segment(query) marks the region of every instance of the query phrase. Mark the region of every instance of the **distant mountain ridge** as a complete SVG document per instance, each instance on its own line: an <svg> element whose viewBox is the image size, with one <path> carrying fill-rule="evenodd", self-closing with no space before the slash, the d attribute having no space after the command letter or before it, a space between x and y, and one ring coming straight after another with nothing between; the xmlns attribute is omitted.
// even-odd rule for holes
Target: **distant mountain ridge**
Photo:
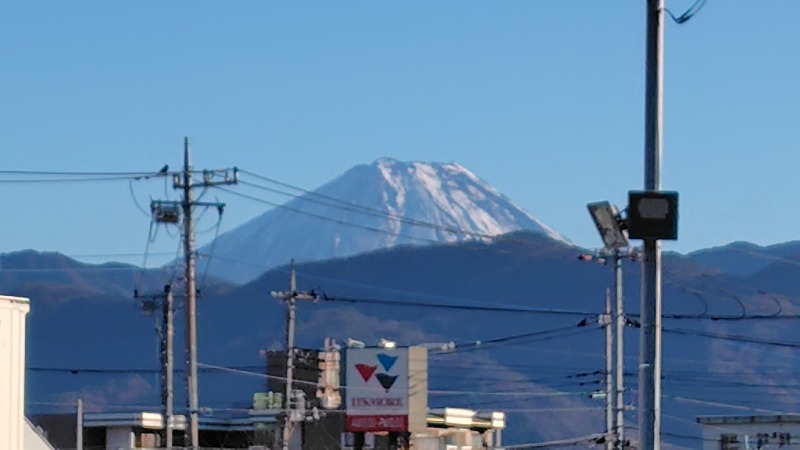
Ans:
<svg viewBox="0 0 800 450"><path fill-rule="evenodd" d="M94 264L79 261L68 256L57 252L41 252L33 250L25 250L0 254L0 294L29 296L31 291L40 293L43 289L52 292L54 301L58 299L59 293L65 298L73 298L78 295L112 298L124 297L130 300L137 288L144 294L154 291L161 292L164 284L175 278L174 269L159 268L147 269L121 262L109 262ZM204 279L204 285L198 288L210 287L214 289L227 288L228 284L212 277Z"/></svg>
<svg viewBox="0 0 800 450"><path fill-rule="evenodd" d="M739 276L751 276L778 262L795 261L800 263L800 241L789 242L766 246L762 246L747 242L734 242L723 246L704 249L689 253L688 257L705 266L719 269L723 272Z"/></svg>
<svg viewBox="0 0 800 450"><path fill-rule="evenodd" d="M401 245L419 245L484 239L519 230L532 231L564 243L567 239L546 225L466 168L456 163L403 162L388 158L381 158L370 164L358 165L314 191L306 193L224 234L201 250L221 259L209 264L209 273L236 282L250 280L269 268L284 264L293 258L303 261L313 261L346 256Z"/></svg>
<svg viewBox="0 0 800 450"><path fill-rule="evenodd" d="M456 406L509 410L508 441L526 442L589 434L603 427L603 407L592 395L602 385L603 332L594 319L602 309L604 293L613 280L610 267L576 259L579 249L537 233L519 232L486 242L397 247L329 261L298 265L298 288L325 293L324 300L298 308L298 346L318 347L324 337L353 338L372 343L383 337L405 343L457 342L454 353L431 352L430 386L433 391L457 391L457 396L431 395L431 407ZM765 277L755 286L749 278L732 276L700 265L685 256L665 254L664 314L682 314L686 319L664 318L665 413L681 419L664 423L667 441L697 444L695 415L731 413L723 405L730 403L782 411L796 410L798 400L778 387L800 383L793 349L771 346L770 342L798 342L800 335L791 321L723 321L691 319L695 315L797 314L800 310L799 298L779 294L787 283L800 277L800 264L771 265L762 274L781 269L776 277ZM83 293L62 289L82 282L47 281L53 273L31 270L41 279L16 289L15 294L31 297L29 356L30 411L73 410L78 397L97 409L134 404L158 405L156 317L143 316L128 293ZM228 289L205 289L198 303L199 359L206 364L262 370L261 350L282 348L285 307L264 297L267 291L285 288L288 278L286 265L266 272L251 283ZM238 373L202 369L200 378L202 406L209 408L239 408L248 406L253 394L263 388L263 379ZM625 261L626 311L636 318L639 300L640 263ZM469 306L506 305L569 312L553 314L470 310ZM76 264L67 257L32 252L23 260L28 268L49 267L53 260ZM95 271L90 264L71 275L97 276L95 286L126 285L132 281L103 281L99 274L115 274L119 271ZM632 327L625 332L629 370L634 370L639 332ZM178 298L175 348L181 350L184 319ZM753 337L754 343L718 338L724 335ZM423 307L429 303L463 305L467 308ZM762 395L755 397L743 385L757 385ZM535 395L505 397L506 389ZM633 392L625 400L635 405ZM12 289L0 283L3 293ZM636 423L632 412L627 420Z"/></svg>

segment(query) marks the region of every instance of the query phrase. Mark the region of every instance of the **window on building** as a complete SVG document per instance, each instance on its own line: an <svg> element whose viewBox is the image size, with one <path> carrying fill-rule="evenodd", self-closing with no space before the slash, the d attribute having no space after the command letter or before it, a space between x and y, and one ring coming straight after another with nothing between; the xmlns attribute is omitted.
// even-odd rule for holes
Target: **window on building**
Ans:
<svg viewBox="0 0 800 450"><path fill-rule="evenodd" d="M738 450L740 449L738 436L735 434L721 434L719 442L720 442L720 450Z"/></svg>

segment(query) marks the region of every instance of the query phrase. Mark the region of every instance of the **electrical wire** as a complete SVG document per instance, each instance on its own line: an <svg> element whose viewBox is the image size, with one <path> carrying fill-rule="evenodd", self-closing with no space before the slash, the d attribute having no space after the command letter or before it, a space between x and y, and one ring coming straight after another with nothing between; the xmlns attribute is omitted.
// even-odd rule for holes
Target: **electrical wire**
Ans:
<svg viewBox="0 0 800 450"><path fill-rule="evenodd" d="M701 405L727 408L740 410L753 411L763 413L781 415L791 415L794 413L788 412L754 407L750 407L724 402L700 399L690 398L683 396L675 396L662 393L662 397L681 402L701 404Z"/></svg>
<svg viewBox="0 0 800 450"><path fill-rule="evenodd" d="M157 374L161 372L161 368L107 368L77 367L35 366L26 367L26 371L46 373L62 373L74 375L85 374ZM233 366L232 369L237 370L257 370L265 368L261 365L243 365L241 366ZM176 368L172 370L178 374L183 371L183 368ZM213 371L218 369L210 368L200 368L200 370L207 371Z"/></svg>
<svg viewBox="0 0 800 450"><path fill-rule="evenodd" d="M263 199L231 190L220 186L215 186L215 188L233 195L260 203L265 204L322 220L368 231L380 233L413 240L422 241L429 243L439 244L440 243L437 239L426 238L418 236L414 236L392 231L364 225L333 218L310 212L297 208Z"/></svg>
<svg viewBox="0 0 800 450"><path fill-rule="evenodd" d="M182 251L183 247L183 239L177 239L178 243L174 259L173 257L173 262L170 268L171 270L170 280L168 284L173 285L175 284L177 279L178 273L178 268L180 259L180 255Z"/></svg>
<svg viewBox="0 0 800 450"><path fill-rule="evenodd" d="M305 195L299 195L245 181L240 181L240 184L306 201L366 215L374 217L383 218L411 225L449 233L456 235L462 235L482 239L492 239L496 236L464 229L440 225L435 223L412 218L350 202L344 200L296 187L292 187L302 192ZM272 180L270 181L285 186L290 186L286 184ZM252 173L244 172L252 175Z"/></svg>
<svg viewBox="0 0 800 450"><path fill-rule="evenodd" d="M776 311L769 314L748 314L745 302L740 295L724 289L718 289L714 292L704 291L673 282L668 282L668 284L700 300L704 306L704 310L702 313L690 314L685 314L665 313L661 315L665 319L672 319L683 320L692 319L735 322L740 321L800 319L800 314L783 314L784 309L780 301L775 295L760 289L753 289L753 293L769 298L776 306ZM728 299L734 300L741 311L741 314L708 314L709 305L707 300L708 294ZM625 315L634 318L639 318L638 314L629 313ZM752 289L750 286L743 285L742 287L746 289Z"/></svg>
<svg viewBox="0 0 800 450"><path fill-rule="evenodd" d="M135 195L135 193L133 187L133 179L130 179L128 184L129 186L129 190L131 197L132 200L134 204L141 213L146 216L151 217L152 213L147 211L146 209L142 207Z"/></svg>
<svg viewBox="0 0 800 450"><path fill-rule="evenodd" d="M93 177L71 178L59 178L47 179L43 178L37 179L33 178L25 179L0 179L0 183L7 184L25 184L48 183L70 183L93 182L120 181L143 178L147 176L140 176L136 177L128 176L106 176L102 177Z"/></svg>
<svg viewBox="0 0 800 450"><path fill-rule="evenodd" d="M459 304L437 303L414 301L386 299L382 298L366 298L335 296L330 296L324 293L321 297L322 301L356 303L365 303L412 307L422 307L476 311L489 312L509 312L539 314L554 315L581 316L597 316L597 313L585 311L568 310L549 308L537 308L500 304L485 303L481 304Z"/></svg>
<svg viewBox="0 0 800 450"><path fill-rule="evenodd" d="M131 258L135 257L140 258L144 254L140 253L108 253L86 254L71 254L65 254L63 255L73 259L82 258ZM166 256L173 254L170 252L150 252L149 254L152 256Z"/></svg>
<svg viewBox="0 0 800 450"><path fill-rule="evenodd" d="M520 450L540 448L552 448L576 446L590 444L599 444L601 440L605 443L606 433L596 433L586 436L545 442L509 445L504 445L503 448L507 450Z"/></svg>
<svg viewBox="0 0 800 450"><path fill-rule="evenodd" d="M213 260L215 250L221 227L222 219L223 215L220 207L218 218L215 229L214 237L211 243L210 251L206 254L203 255L206 256L206 262L203 274L201 278L200 286L205 287L212 260Z"/></svg>
<svg viewBox="0 0 800 450"><path fill-rule="evenodd" d="M137 285L134 287L139 290L142 286L145 271L147 267L147 262L149 254L149 248L155 237L153 232L155 220L151 217L148 234L148 238L146 244L143 257L142 268L139 275L139 279Z"/></svg>
<svg viewBox="0 0 800 450"><path fill-rule="evenodd" d="M322 194L307 190L245 171L240 171L262 179L295 189L306 194L302 196L247 182L240 181L240 184L249 185L263 190L274 191L300 199L320 203L337 208L383 218L452 234L472 237L473 239L461 240L469 242L484 242L493 240L513 244L530 244L525 239L516 239L501 235L491 235L455 227L450 227L407 217L357 204ZM233 191L216 185L216 188L247 199L312 217L346 226L403 238L415 241L436 244L444 244L442 240L406 234L390 230L367 226L318 214L285 204L278 203L262 198ZM495 253L511 253L511 249L493 248L476 248L482 251L491 251ZM465 247L473 250L477 249L472 247Z"/></svg>
<svg viewBox="0 0 800 450"><path fill-rule="evenodd" d="M267 182L298 191L301 195L245 181L240 180L240 184L275 193L292 197L303 201L307 201L333 207L344 210L407 224L457 236L464 236L473 241L492 241L503 235L489 234L452 226L448 226L409 217L352 202L299 187L251 172L243 170L240 172ZM504 241L523 243L526 241L504 237ZM433 239L437 243L441 243L441 240ZM274 207L276 204L271 203Z"/></svg>
<svg viewBox="0 0 800 450"><path fill-rule="evenodd" d="M695 330L680 329L674 328L662 328L663 332L691 336L697 336L720 340L745 343L749 343L795 349L800 347L800 342L783 341L757 338L753 337L738 335L718 333Z"/></svg>
<svg viewBox="0 0 800 450"><path fill-rule="evenodd" d="M596 330L596 328L589 327L576 329L575 325L561 330L556 329L530 333L502 338L502 342L490 343L484 343L480 341L460 347L457 345L455 349L447 351L461 354L476 351L493 350L497 348L512 345L509 341L516 340L524 340L527 345L533 342L547 341L558 338L570 337L576 335ZM520 345L522 342L512 342L516 345Z"/></svg>
<svg viewBox="0 0 800 450"><path fill-rule="evenodd" d="M14 175L37 176L123 176L128 177L143 176L170 175L178 173L176 172L165 172L143 171L134 172L128 171L42 171L20 170L0 170L0 175Z"/></svg>
<svg viewBox="0 0 800 450"><path fill-rule="evenodd" d="M676 17L669 9L665 9L672 19L678 24L683 24L687 22L695 16L705 5L707 0L697 0L692 6L681 15Z"/></svg>

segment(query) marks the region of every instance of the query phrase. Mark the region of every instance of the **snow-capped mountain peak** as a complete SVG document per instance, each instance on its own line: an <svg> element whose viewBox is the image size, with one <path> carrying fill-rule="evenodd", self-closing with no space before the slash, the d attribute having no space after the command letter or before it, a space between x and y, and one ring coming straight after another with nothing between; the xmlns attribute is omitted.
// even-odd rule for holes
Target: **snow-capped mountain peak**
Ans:
<svg viewBox="0 0 800 450"><path fill-rule="evenodd" d="M414 218L427 213L421 209L433 207L443 213L442 219L445 223L452 222L450 228L468 233L454 233L452 239L444 237L446 241L462 240L466 237L456 235L463 234L474 237L480 235L495 236L522 229L531 229L542 233L554 239L567 242L565 238L541 222L463 166L457 163L400 162L390 158L381 158L374 162L387 184L395 194L394 204L400 215ZM425 201L406 206L407 191L413 191ZM532 222L534 226L515 226L521 218ZM386 197L390 197L388 191Z"/></svg>
<svg viewBox="0 0 800 450"><path fill-rule="evenodd" d="M266 212L246 223L220 236L214 246L215 252L225 263L211 263L209 272L234 281L246 281L272 267L285 263L292 258L305 261L347 256L397 245L421 245L483 239L519 230L535 231L556 240L567 242L565 238L528 213L465 167L457 163L403 162L390 158L380 158L372 163L356 166L314 191L293 199L280 207ZM263 264L263 270L255 269L255 264ZM232 265L231 260L243 261Z"/></svg>

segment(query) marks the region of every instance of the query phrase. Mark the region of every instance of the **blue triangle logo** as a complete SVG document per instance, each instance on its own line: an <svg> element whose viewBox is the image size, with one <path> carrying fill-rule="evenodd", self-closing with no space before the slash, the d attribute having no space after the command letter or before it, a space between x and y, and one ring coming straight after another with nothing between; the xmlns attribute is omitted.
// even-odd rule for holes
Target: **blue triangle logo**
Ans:
<svg viewBox="0 0 800 450"><path fill-rule="evenodd" d="M393 366L398 358L397 356L392 356L382 353L380 353L376 356L386 372L390 371Z"/></svg>

